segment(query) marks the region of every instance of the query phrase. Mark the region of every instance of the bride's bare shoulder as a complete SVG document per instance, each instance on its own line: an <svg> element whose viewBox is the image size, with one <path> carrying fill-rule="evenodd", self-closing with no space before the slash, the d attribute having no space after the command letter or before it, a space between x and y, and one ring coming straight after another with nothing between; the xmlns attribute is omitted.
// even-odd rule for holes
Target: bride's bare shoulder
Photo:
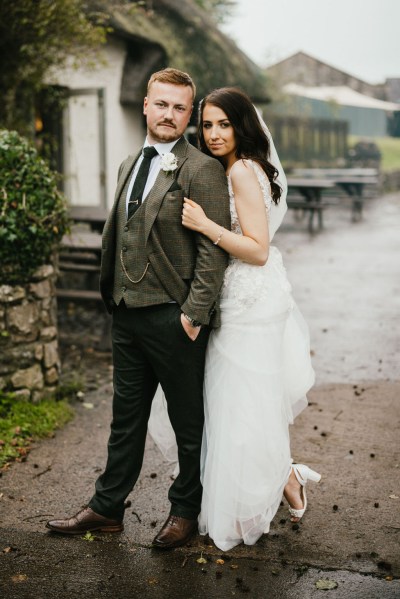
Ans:
<svg viewBox="0 0 400 599"><path fill-rule="evenodd" d="M237 182L250 181L256 179L256 175L253 166L253 161L246 159L241 159L234 163L230 170L229 175L233 183Z"/></svg>

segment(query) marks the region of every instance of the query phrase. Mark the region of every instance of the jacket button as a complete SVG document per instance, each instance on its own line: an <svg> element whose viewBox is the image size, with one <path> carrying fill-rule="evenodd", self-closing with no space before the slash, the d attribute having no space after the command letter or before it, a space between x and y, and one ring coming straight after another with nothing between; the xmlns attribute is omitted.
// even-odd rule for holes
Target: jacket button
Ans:
<svg viewBox="0 0 400 599"><path fill-rule="evenodd" d="M125 225L124 230L126 233L129 229L129 227L127 226L126 227Z"/></svg>
<svg viewBox="0 0 400 599"><path fill-rule="evenodd" d="M125 245L122 249L123 252L126 252L127 251L127 247Z"/></svg>
<svg viewBox="0 0 400 599"><path fill-rule="evenodd" d="M123 286L122 289L123 292L126 292L127 289L126 286Z"/></svg>

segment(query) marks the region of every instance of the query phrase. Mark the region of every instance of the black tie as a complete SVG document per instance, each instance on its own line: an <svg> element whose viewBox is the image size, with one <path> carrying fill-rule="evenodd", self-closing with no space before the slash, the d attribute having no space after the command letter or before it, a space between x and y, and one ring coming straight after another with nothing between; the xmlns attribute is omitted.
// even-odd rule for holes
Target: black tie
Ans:
<svg viewBox="0 0 400 599"><path fill-rule="evenodd" d="M157 150L152 146L143 147L143 158L134 183L128 205L128 220L134 214L142 202L142 198L149 172L152 158L158 154Z"/></svg>

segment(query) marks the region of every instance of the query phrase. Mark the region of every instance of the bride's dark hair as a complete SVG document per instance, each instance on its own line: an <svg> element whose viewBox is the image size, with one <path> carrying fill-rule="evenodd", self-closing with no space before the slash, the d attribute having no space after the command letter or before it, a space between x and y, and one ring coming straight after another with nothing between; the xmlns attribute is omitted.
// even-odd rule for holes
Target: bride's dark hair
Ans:
<svg viewBox="0 0 400 599"><path fill-rule="evenodd" d="M268 137L263 129L255 108L248 96L238 88L225 87L214 90L201 101L199 113L198 135L200 151L212 156L205 143L203 132L203 113L205 105L210 104L218 107L226 114L234 130L237 147L235 153L237 158L245 158L253 160L259 164L265 172L270 182L273 201L278 204L282 191L276 180L279 171L269 162L270 150L270 145Z"/></svg>

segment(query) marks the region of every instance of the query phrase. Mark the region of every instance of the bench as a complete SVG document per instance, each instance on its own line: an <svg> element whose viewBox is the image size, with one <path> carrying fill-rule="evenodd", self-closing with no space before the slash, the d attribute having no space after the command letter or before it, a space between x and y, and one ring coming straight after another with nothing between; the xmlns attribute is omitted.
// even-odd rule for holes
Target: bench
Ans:
<svg viewBox="0 0 400 599"><path fill-rule="evenodd" d="M296 218L301 219L305 212L309 212L308 229L311 234L315 232L314 221L315 216L317 216L318 224L318 231L321 231L323 227L323 211L326 205L322 200L322 196L325 191L334 187L334 183L326 178L288 177L288 191L287 202L288 208L296 210Z"/></svg>
<svg viewBox="0 0 400 599"><path fill-rule="evenodd" d="M352 221L355 222L361 220L364 201L366 198L366 187L368 187L369 197L373 196L379 184L379 171L375 168L363 168L322 168L308 169L302 168L294 169L293 174L296 177L311 179L322 177L333 182L337 188L344 192L345 197L352 199Z"/></svg>
<svg viewBox="0 0 400 599"><path fill-rule="evenodd" d="M291 196L287 195L287 205L289 209L295 210L295 220L301 221L307 211L309 213L308 220L308 229L310 233L314 233L314 218L317 214L318 224L318 231L322 231L323 225L322 211L326 206L323 202L318 202L308 201L301 198L297 198L296 196Z"/></svg>

